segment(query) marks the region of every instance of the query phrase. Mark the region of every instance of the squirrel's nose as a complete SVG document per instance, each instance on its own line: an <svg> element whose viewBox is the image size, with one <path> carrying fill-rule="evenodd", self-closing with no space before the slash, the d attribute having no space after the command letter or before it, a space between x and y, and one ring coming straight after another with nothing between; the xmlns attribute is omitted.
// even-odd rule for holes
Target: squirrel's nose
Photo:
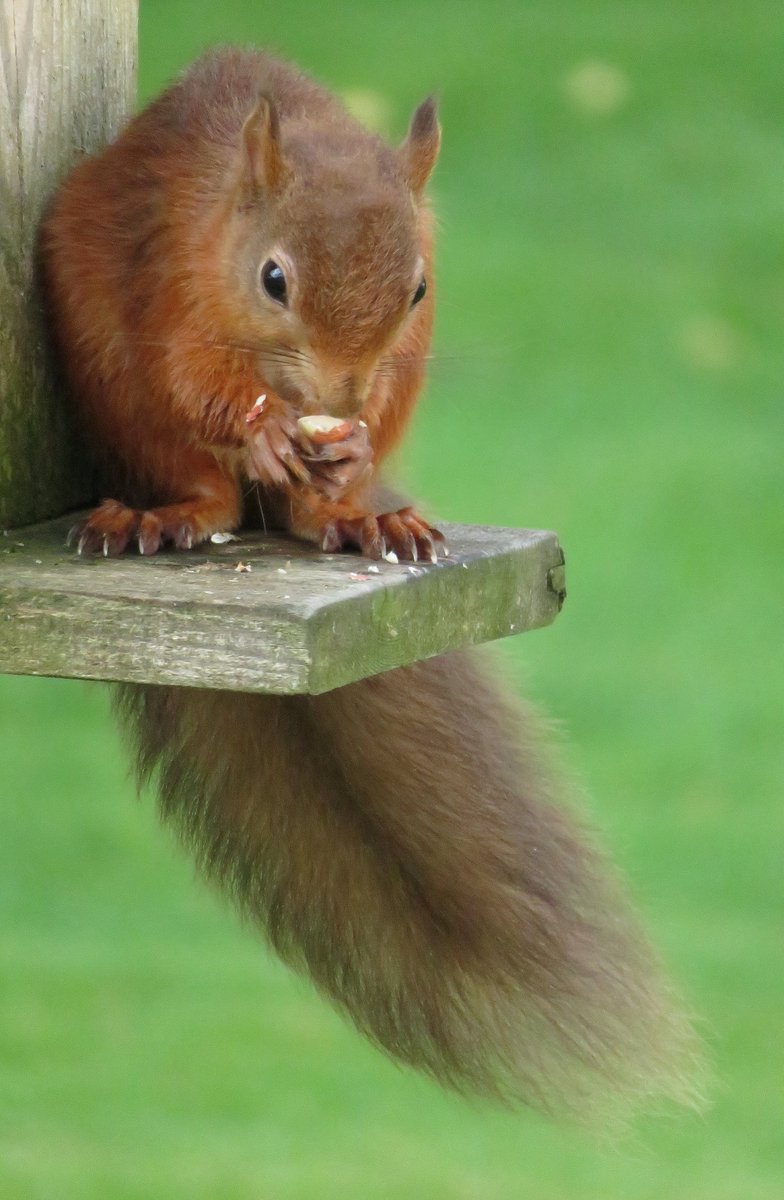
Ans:
<svg viewBox="0 0 784 1200"><path fill-rule="evenodd" d="M324 386L317 389L317 393L306 407L311 411L348 419L357 417L363 407L368 391L368 380L364 372L354 371L344 371L333 375L324 382Z"/></svg>

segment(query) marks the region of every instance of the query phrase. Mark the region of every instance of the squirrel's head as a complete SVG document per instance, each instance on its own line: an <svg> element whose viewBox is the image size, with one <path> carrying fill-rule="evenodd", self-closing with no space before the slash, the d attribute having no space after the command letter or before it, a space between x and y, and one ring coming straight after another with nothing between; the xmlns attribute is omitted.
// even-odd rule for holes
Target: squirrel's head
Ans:
<svg viewBox="0 0 784 1200"><path fill-rule="evenodd" d="M416 110L402 146L392 148L345 116L316 125L305 117L288 119L283 131L272 101L263 95L245 120L237 148L230 223L223 260L237 303L233 312L244 343L258 346L269 386L303 412L326 412L347 416L357 414L369 392L376 372L404 338L424 349L431 325L430 220L423 193L439 152L440 132L434 100L428 99Z"/></svg>

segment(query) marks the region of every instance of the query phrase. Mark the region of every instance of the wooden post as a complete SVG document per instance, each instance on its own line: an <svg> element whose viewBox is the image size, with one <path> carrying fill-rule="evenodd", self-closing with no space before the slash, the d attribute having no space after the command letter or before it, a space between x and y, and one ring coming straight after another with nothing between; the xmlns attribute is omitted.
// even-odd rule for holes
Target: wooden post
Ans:
<svg viewBox="0 0 784 1200"><path fill-rule="evenodd" d="M114 136L136 101L138 0L0 0L0 529L57 515L88 500L89 480L83 452L78 454L67 411L48 361L35 278L36 231L49 196L77 156L92 151Z"/></svg>

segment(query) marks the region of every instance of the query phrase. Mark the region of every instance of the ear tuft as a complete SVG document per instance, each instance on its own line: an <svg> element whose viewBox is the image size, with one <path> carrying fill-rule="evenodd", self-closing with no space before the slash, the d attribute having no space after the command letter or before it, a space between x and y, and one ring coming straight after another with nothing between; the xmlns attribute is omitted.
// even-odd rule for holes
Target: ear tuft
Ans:
<svg viewBox="0 0 784 1200"><path fill-rule="evenodd" d="M437 104L435 98L431 96L421 103L413 115L407 136L399 150L403 174L414 193L419 194L424 188L434 168L440 148L441 132L437 114Z"/></svg>
<svg viewBox="0 0 784 1200"><path fill-rule="evenodd" d="M245 185L249 194L254 195L265 190L273 190L279 186L285 176L285 167L281 147L279 121L275 106L269 95L261 94L256 105L247 118L242 128L242 143L244 156L243 171Z"/></svg>

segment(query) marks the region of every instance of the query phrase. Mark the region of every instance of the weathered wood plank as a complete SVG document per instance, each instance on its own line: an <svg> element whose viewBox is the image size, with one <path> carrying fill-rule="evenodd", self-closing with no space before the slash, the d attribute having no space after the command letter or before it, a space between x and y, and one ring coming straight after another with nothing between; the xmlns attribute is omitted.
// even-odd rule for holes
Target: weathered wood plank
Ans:
<svg viewBox="0 0 784 1200"><path fill-rule="evenodd" d="M80 449L48 359L35 280L35 238L44 205L76 157L91 152L113 137L133 106L136 92L137 0L0 0L0 527L53 516L91 498L86 454Z"/></svg>
<svg viewBox="0 0 784 1200"><path fill-rule="evenodd" d="M64 545L70 517L6 534L0 543L0 672L166 683L278 693L318 693L371 674L443 652L548 624L555 618L563 598L563 557L556 535L550 532L444 525L451 555L437 564L374 564L352 555L327 555L284 537L252 533L230 543L152 557L81 558Z"/></svg>

